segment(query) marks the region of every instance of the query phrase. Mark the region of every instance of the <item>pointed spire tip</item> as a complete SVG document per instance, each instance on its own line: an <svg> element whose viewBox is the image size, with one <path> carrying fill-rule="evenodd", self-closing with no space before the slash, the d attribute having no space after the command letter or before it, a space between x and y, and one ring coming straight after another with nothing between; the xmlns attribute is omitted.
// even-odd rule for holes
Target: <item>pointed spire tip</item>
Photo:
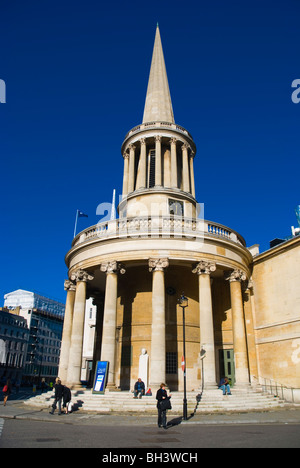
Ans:
<svg viewBox="0 0 300 468"><path fill-rule="evenodd" d="M143 123L150 122L158 122L158 121L175 123L172 105L164 58L160 34L157 22L157 27L154 45L151 65L147 91L143 119Z"/></svg>

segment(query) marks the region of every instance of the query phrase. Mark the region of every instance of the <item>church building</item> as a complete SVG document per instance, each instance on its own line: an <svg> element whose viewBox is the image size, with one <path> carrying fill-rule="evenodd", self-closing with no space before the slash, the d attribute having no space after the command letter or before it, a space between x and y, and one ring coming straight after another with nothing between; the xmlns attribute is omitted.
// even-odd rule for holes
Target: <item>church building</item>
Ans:
<svg viewBox="0 0 300 468"><path fill-rule="evenodd" d="M196 193L199 188L199 176L194 173L194 160L197 156L196 144L190 132L175 122L159 28L157 27L142 123L127 133L121 147L123 159L123 186L122 199L118 207L119 217L96 225L84 230L75 237L66 258L69 276L65 283L67 296L59 374L60 378L71 386L76 387L82 385L82 371L87 366L83 356L84 326L87 300L91 298L96 309L96 316L91 356L93 373L97 361L109 361L107 389L131 390L139 376L141 356L144 356L146 386L156 390L163 381L173 390L183 390L183 374L181 366L183 351L183 313L178 300L183 293L189 302L185 310L186 369L188 390L196 390L202 387L215 387L222 376L228 376L233 384L240 387L255 386L268 378L294 388L300 388L300 237L296 237L261 254L254 248L247 248L245 239L233 229L217 222L204 220L202 204L197 203Z"/></svg>

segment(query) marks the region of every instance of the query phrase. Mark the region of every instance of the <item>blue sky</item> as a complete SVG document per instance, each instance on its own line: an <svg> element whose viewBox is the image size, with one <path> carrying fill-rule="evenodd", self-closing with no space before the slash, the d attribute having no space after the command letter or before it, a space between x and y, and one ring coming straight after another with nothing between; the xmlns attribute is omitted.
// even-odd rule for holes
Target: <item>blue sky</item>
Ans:
<svg viewBox="0 0 300 468"><path fill-rule="evenodd" d="M113 188L121 193L123 162L120 150L125 134L142 119L156 26L159 22L176 123L182 125L192 134L197 146L195 165L197 200L205 204L205 218L222 223L236 230L244 236L248 246L258 243L266 251L272 238L290 236L290 226L297 223L293 208L300 203L299 184L300 105L292 102L292 81L300 78L299 52L300 38L300 4L298 0L206 1L185 1L117 2L49 0L9 1L0 0L0 78L6 82L6 104L0 104L1 206L1 257L0 306L4 294L18 288L33 290L64 301L63 281L68 277L64 257L71 246L76 210L80 209L90 216L79 220L79 231L98 222L96 208L101 202L111 202Z"/></svg>

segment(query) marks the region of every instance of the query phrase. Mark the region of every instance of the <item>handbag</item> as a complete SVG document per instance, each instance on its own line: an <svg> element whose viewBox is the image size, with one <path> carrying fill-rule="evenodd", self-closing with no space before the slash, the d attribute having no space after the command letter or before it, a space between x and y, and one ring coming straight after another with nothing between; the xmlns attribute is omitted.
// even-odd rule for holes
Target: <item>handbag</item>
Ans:
<svg viewBox="0 0 300 468"><path fill-rule="evenodd" d="M6 384L3 388L3 393L6 393L8 391L8 387Z"/></svg>
<svg viewBox="0 0 300 468"><path fill-rule="evenodd" d="M160 404L160 409L163 411L167 410L171 410L172 408L172 406L169 398L167 398L162 400L161 400L159 404Z"/></svg>

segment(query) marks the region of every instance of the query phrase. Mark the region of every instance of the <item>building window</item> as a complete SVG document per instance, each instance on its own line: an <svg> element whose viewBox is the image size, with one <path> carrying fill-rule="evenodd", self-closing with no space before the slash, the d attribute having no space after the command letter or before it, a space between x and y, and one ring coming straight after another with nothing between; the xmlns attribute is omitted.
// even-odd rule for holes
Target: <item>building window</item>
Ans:
<svg viewBox="0 0 300 468"><path fill-rule="evenodd" d="M150 154L149 169L149 188L151 188L155 186L155 150L150 150Z"/></svg>
<svg viewBox="0 0 300 468"><path fill-rule="evenodd" d="M178 357L177 352L167 352L166 355L166 374L177 374L178 370Z"/></svg>

